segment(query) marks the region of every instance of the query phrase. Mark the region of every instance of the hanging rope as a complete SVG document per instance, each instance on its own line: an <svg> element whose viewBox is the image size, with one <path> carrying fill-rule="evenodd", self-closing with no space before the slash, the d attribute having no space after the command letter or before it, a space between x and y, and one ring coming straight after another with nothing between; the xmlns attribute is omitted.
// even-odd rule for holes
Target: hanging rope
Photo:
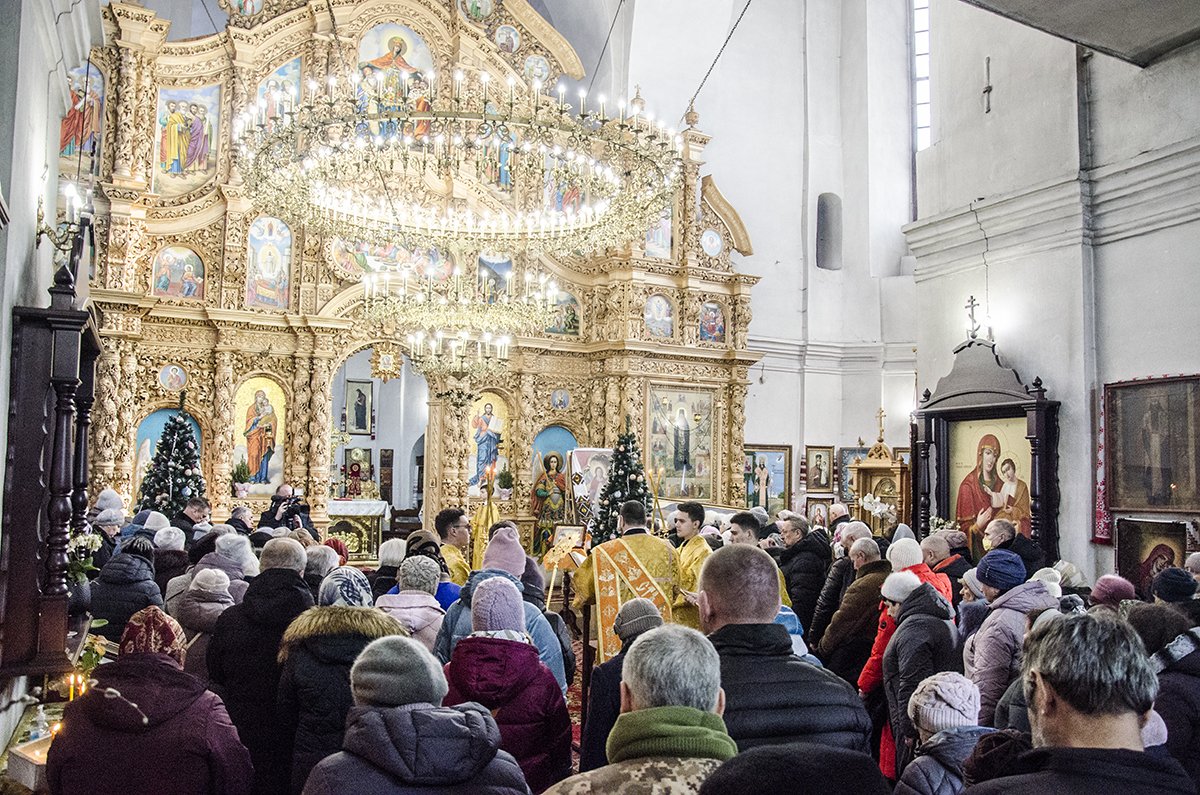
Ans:
<svg viewBox="0 0 1200 795"><path fill-rule="evenodd" d="M694 107L695 101L698 97L724 51L732 38L740 23L745 15L753 0L747 0L746 4L730 29L728 34L693 95L685 108L685 114L680 116L680 123L682 123L686 114L686 110Z"/></svg>
<svg viewBox="0 0 1200 795"><path fill-rule="evenodd" d="M600 53L597 59L596 65L592 71L592 76L587 89L588 94L591 94L600 65L609 45L611 38L614 29L625 1L626 0L620 0L611 23Z"/></svg>

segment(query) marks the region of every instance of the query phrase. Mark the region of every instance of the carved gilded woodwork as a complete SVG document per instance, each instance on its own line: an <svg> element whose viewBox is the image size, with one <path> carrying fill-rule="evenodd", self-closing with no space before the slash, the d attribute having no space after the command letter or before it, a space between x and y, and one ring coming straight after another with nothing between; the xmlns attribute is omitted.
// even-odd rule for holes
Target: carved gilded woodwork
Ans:
<svg viewBox="0 0 1200 795"><path fill-rule="evenodd" d="M103 310L104 353L99 360L93 418L92 492L109 485L131 498L137 426L149 413L178 399L157 382L160 369L171 362L187 369L187 407L204 431L202 458L218 520L236 505L231 495L232 457L240 425L233 402L238 385L254 375L270 376L287 396L284 474L289 483L304 488L316 522L327 521L331 469L332 383L340 366L355 352L386 342L403 345L395 330L364 322L361 283L333 263L332 241L292 227L290 300L285 312L246 308L249 224L272 209L255 207L243 196L232 156L231 121L237 110L257 97L257 86L281 64L300 56L302 85L355 58L361 33L384 21L402 22L424 38L443 76L458 62L521 78L523 59L534 54L547 58L554 75L584 76L577 54L524 0L506 0L481 24L434 0L264 0L262 12L245 17L221 0L231 12L229 28L219 34L185 42L166 42L167 23L145 8L114 1L104 9L106 44L92 53L110 87L96 204L97 262L91 297ZM649 434L645 402L653 385L675 384L712 392L714 495L733 505L739 496L748 367L757 360L746 345L755 276L735 271L733 256L751 253L743 224L702 169L707 136L692 127L685 132L685 179L674 205L672 260L643 256L641 242L595 257L542 257L537 261L579 300L579 335L545 334L517 341L509 371L489 383L431 382L425 452L426 523L441 506L467 503L471 456L466 395L490 389L505 397L513 421L508 434L515 495L500 506L528 530L532 439L549 424L564 425L585 446L612 446L628 414ZM213 84L222 88L215 177L181 196L164 197L151 193L159 88L197 88ZM173 244L193 249L205 265L204 301L151 296L154 257ZM645 332L644 304L652 294L666 295L674 309L674 336L658 339ZM725 315L725 342L700 341L698 323L704 302L718 303ZM493 41L499 25L513 25L522 40L517 54L502 53ZM496 200L477 184L454 185L454 194L488 207ZM716 258L704 254L698 239L706 227L722 234L724 248ZM560 388L571 395L567 408L552 407L550 394ZM459 262L470 263L479 252L465 251ZM519 253L513 260L518 273L527 261ZM332 34L330 10L337 19L337 39ZM265 498L247 501L261 511Z"/></svg>

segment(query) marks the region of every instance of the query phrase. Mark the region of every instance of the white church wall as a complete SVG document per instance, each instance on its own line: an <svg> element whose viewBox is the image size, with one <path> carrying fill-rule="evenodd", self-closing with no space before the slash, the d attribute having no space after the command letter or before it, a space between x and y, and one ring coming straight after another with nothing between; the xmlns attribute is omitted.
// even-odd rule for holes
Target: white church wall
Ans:
<svg viewBox="0 0 1200 795"><path fill-rule="evenodd" d="M4 25L0 29L0 99L0 183L10 211L10 224L0 235L0 282L4 287L0 305L0 395L8 395L11 381L10 364L12 310L15 305L46 305L53 274L52 246L47 243L36 249L35 213L41 196L50 215L57 202L59 120L67 109L67 71L86 62L88 49L101 40L99 4L93 0L81 3L68 0L28 0L5 3ZM28 691L28 679L20 677L0 681L0 698L7 707L0 711L0 740L10 737L26 706L19 698ZM4 476L4 462L0 459L0 481Z"/></svg>
<svg viewBox="0 0 1200 795"><path fill-rule="evenodd" d="M921 217L936 215L981 197L1000 194L1077 170L1074 45L956 0L931 0L931 89L933 93L933 145L917 154L918 211ZM991 113L985 113L985 59L991 57Z"/></svg>
<svg viewBox="0 0 1200 795"><path fill-rule="evenodd" d="M957 2L933 0L934 145L918 157L919 221L908 229L909 241L919 258L916 267L920 388L933 389L952 364L952 349L964 336L966 296L973 293L987 308L1002 358L1028 382L1040 375L1053 398L1061 401L1059 459L1061 553L1094 575L1112 570L1112 548L1090 544L1095 504L1096 413L1104 383L1154 375L1200 371L1200 356L1187 344L1200 320L1200 307L1194 299L1200 288L1194 253L1200 246L1200 188L1195 177L1200 171L1200 55L1194 47L1142 70L1098 54L1086 59L1078 76L1075 46ZM992 113L983 113L980 94L983 57L992 55ZM1077 94L1090 100L1083 115L1089 122L1081 154ZM1089 182L1075 180L1082 167Z"/></svg>
<svg viewBox="0 0 1200 795"><path fill-rule="evenodd" d="M1095 54L1088 62L1093 162L1097 165L1109 164L1195 137L1200 127L1200 46L1191 46L1143 69L1102 54Z"/></svg>
<svg viewBox="0 0 1200 795"><path fill-rule="evenodd" d="M424 433L428 420L428 386L424 378L414 372L406 358L402 375L387 382L372 378L370 363L372 351L368 349L351 355L334 380L332 415L339 422L345 405L345 380L373 380L373 402L376 418L376 439L363 435L353 435L347 447L371 448L376 482L378 478L380 450L393 449L393 492L389 499L396 508L415 508L414 490L416 474L412 459L412 447ZM340 467L344 459L343 449L333 451L334 459Z"/></svg>

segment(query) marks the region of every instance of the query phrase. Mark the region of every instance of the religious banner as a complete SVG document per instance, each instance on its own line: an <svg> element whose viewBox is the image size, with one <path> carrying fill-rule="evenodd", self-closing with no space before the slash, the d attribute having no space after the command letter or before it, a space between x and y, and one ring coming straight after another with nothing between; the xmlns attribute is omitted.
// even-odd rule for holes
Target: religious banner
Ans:
<svg viewBox="0 0 1200 795"><path fill-rule="evenodd" d="M713 498L713 475L712 458L713 442L712 391L661 385L652 385L647 409L649 416L649 476L658 497L702 500Z"/></svg>
<svg viewBox="0 0 1200 795"><path fill-rule="evenodd" d="M249 473L250 495L271 495L284 481L284 461L286 417L286 399L280 386L273 379L259 376L247 379L236 390L234 400L234 417L239 429L234 435L235 441L233 464L246 463Z"/></svg>
<svg viewBox="0 0 1200 795"><path fill-rule="evenodd" d="M577 448L569 451L568 456L570 477L574 504L578 522L586 527L597 512L601 493L608 479L612 455L612 450L604 448Z"/></svg>

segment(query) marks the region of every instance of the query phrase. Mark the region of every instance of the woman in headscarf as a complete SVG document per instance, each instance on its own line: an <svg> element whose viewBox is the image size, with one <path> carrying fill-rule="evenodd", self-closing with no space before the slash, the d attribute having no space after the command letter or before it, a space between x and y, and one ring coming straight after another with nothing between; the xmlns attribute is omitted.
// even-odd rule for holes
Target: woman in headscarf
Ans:
<svg viewBox="0 0 1200 795"><path fill-rule="evenodd" d="M987 433L980 440L977 447L976 465L960 483L957 496L956 517L960 529L967 534L970 540L973 558L977 560L983 555L982 533L995 514L993 498L1002 486L997 467L1001 451L997 437Z"/></svg>
<svg viewBox="0 0 1200 795"><path fill-rule="evenodd" d="M169 792L181 795L242 795L249 793L253 775L249 753L242 744L221 699L183 669L186 642L183 628L154 605L136 612L126 624L119 643L120 654L112 663L97 667L91 688L65 708L62 725L47 755L47 779L51 793L78 793L137 795Z"/></svg>

